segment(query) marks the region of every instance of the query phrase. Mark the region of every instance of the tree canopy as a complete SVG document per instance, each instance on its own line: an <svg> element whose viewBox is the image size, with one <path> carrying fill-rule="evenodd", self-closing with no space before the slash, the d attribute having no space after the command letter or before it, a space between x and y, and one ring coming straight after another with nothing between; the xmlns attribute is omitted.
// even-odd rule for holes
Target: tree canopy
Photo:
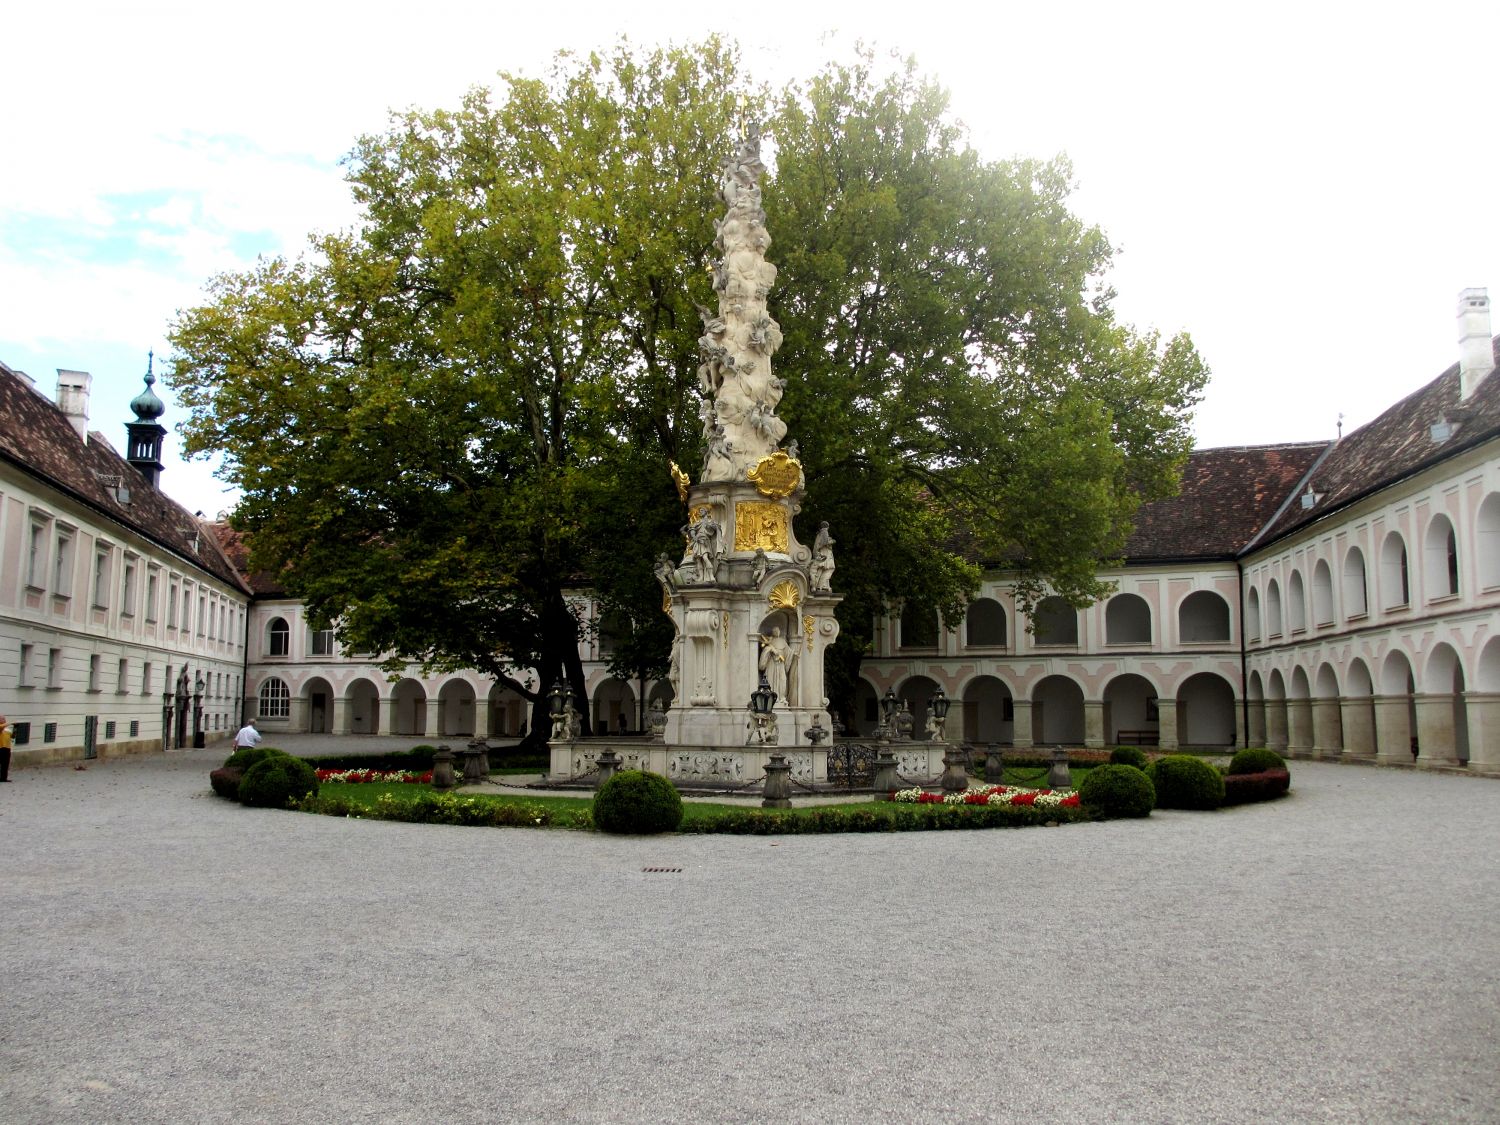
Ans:
<svg viewBox="0 0 1500 1125"><path fill-rule="evenodd" d="M623 43L607 56L561 57L546 80L504 75L500 94L475 89L456 110L408 111L354 146L346 175L362 214L356 229L312 237L308 253L212 280L205 304L178 314L169 380L190 413L183 427L189 453L217 452L244 497L233 519L251 534L253 564L273 570L350 649L494 674L537 703L559 674L581 695L580 620L569 594L588 586L630 630L615 649L616 672L647 677L664 672L671 634L650 569L656 554L679 550L683 511L666 468L670 459L696 476L702 450L696 395L698 304L709 301L717 168L745 120L763 119L776 151L764 196L779 278L769 301L785 337L776 365L789 384L779 412L799 442L809 490L799 526L827 519L839 543L840 659L830 665L830 695L846 696L880 605L912 599L956 620L985 563L1005 563L1025 604L1049 588L1080 604L1099 596L1098 567L1120 553L1138 503L1170 492L1190 443L1186 422L1208 373L1185 336L1166 341L1116 322L1103 278L1112 254L1106 238L1068 212L1070 173L1065 161L987 161L967 145L940 89L910 68L882 78L864 57L774 94L751 84L733 47L713 39L692 47L642 50Z"/></svg>

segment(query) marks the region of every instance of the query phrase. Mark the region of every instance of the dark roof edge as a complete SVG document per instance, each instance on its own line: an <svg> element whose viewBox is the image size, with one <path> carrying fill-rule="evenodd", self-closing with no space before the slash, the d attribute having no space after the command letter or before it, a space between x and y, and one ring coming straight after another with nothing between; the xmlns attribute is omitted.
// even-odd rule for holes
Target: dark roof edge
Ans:
<svg viewBox="0 0 1500 1125"><path fill-rule="evenodd" d="M140 526L125 523L116 515L68 485L59 481L34 466L20 460L4 449L0 449L0 459L16 467L27 475L45 482L48 486L78 502L110 523L125 528L220 582L225 580L208 568L203 562L190 558L175 547ZM228 570L237 577L241 592L249 592L244 580L239 574L238 568L229 562ZM195 516L186 516L202 527L203 522ZM142 479L141 485L152 488ZM202 535L206 537L206 528Z"/></svg>
<svg viewBox="0 0 1500 1125"><path fill-rule="evenodd" d="M1253 549L1263 549L1303 531L1307 527L1346 509L1375 494L1410 479L1447 460L1457 457L1490 441L1500 439L1500 431L1491 430L1471 439L1467 444L1457 445L1419 463L1407 471L1372 484L1309 520L1295 525L1259 546L1252 540L1236 557L1243 558Z"/></svg>

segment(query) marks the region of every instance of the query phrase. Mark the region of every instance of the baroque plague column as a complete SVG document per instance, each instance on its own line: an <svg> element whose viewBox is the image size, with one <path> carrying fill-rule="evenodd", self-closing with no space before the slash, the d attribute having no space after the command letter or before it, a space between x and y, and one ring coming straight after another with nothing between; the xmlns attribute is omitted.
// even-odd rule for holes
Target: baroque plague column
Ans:
<svg viewBox="0 0 1500 1125"><path fill-rule="evenodd" d="M810 781L826 776L822 755L804 735L813 725L832 731L823 693L825 651L839 633L833 611L840 598L831 593L834 542L825 523L809 548L798 541L792 521L800 510L805 485L795 440L783 445L788 427L775 413L786 383L773 372L771 360L783 337L766 304L777 270L764 257L771 241L761 203L760 132L752 125L721 173L720 194L728 210L717 226L716 244L722 256L713 271L718 311L701 308L700 412L707 449L697 484L674 465L673 474L688 509L685 553L679 565L665 555L656 564L666 609L677 628L671 665L675 698L665 726L666 773L687 780L750 780L758 775L767 755L778 748L787 755L796 775ZM770 718L756 723L751 714L751 695L761 686L776 695Z"/></svg>

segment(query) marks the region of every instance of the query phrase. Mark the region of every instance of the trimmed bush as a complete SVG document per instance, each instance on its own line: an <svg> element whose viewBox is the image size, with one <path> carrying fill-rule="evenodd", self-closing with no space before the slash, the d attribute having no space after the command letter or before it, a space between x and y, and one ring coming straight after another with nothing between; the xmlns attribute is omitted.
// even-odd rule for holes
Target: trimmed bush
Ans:
<svg viewBox="0 0 1500 1125"><path fill-rule="evenodd" d="M247 769L239 784L238 796L241 803L251 807L285 808L291 799L301 799L310 794L316 794L319 786L314 769L303 760L276 752Z"/></svg>
<svg viewBox="0 0 1500 1125"><path fill-rule="evenodd" d="M593 817L595 825L602 831L617 834L652 834L674 831L682 821L683 813L680 795L669 780L657 774L636 770L621 770L602 785L593 801Z"/></svg>
<svg viewBox="0 0 1500 1125"><path fill-rule="evenodd" d="M1151 763L1146 772L1155 789L1156 807L1196 810L1209 810L1218 808L1223 802L1225 792L1224 779L1218 770L1201 759L1190 755L1168 755Z"/></svg>
<svg viewBox="0 0 1500 1125"><path fill-rule="evenodd" d="M1228 768L1228 773L1232 775L1261 773L1269 771L1287 771L1287 764L1280 755L1268 748L1252 747L1243 749L1235 753Z"/></svg>
<svg viewBox="0 0 1500 1125"><path fill-rule="evenodd" d="M1130 766L1144 771L1149 763L1149 758L1143 750L1132 746L1116 746L1110 754L1110 763Z"/></svg>
<svg viewBox="0 0 1500 1125"><path fill-rule="evenodd" d="M253 766L269 757L276 756L287 756L285 751L271 747L261 746L250 748L243 748L235 750L224 763L224 768L235 768L246 772Z"/></svg>
<svg viewBox="0 0 1500 1125"><path fill-rule="evenodd" d="M1156 793L1147 773L1130 765L1120 764L1105 764L1092 769L1084 779L1078 790L1081 805L1095 815L1105 819L1148 816L1156 803Z"/></svg>
<svg viewBox="0 0 1500 1125"><path fill-rule="evenodd" d="M1275 799L1286 794L1290 784L1290 773L1284 769L1252 773L1229 774L1224 779L1225 793L1223 804L1229 806Z"/></svg>
<svg viewBox="0 0 1500 1125"><path fill-rule="evenodd" d="M225 766L211 771L209 776L212 789L218 795L229 800L237 800L239 784L243 776L244 771L238 768Z"/></svg>

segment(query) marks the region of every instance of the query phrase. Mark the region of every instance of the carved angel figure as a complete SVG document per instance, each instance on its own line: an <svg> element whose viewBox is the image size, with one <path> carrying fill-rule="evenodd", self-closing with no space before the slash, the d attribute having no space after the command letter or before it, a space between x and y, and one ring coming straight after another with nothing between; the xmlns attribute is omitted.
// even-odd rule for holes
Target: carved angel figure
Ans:
<svg viewBox="0 0 1500 1125"><path fill-rule="evenodd" d="M831 577L835 567L833 548L835 541L830 534L828 522L824 521L820 525L814 540L811 560L809 564L809 580L812 590L819 592L828 592L831 588Z"/></svg>

